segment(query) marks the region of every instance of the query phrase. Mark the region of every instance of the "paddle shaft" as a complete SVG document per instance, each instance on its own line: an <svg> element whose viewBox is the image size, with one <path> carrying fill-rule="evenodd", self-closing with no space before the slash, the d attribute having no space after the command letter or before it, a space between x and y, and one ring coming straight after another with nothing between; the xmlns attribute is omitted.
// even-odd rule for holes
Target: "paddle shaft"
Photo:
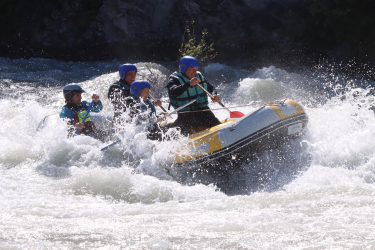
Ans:
<svg viewBox="0 0 375 250"><path fill-rule="evenodd" d="M93 105L95 101L94 99L93 99L89 106L85 115L82 121L82 123L85 123L85 121ZM78 129L77 133L75 134L79 135L81 131L81 129Z"/></svg>
<svg viewBox="0 0 375 250"><path fill-rule="evenodd" d="M197 101L201 97L199 97L182 106L176 109L165 116L166 117L170 116L175 113L189 105ZM102 151L103 151L119 143L120 142L122 141L120 140L118 140L105 147L99 150ZM153 98L152 96L151 98Z"/></svg>
<svg viewBox="0 0 375 250"><path fill-rule="evenodd" d="M156 103L157 100L150 94L149 95ZM163 111L167 113L167 112L161 105L160 107Z"/></svg>
<svg viewBox="0 0 375 250"><path fill-rule="evenodd" d="M165 116L166 117L167 117L175 113L184 108L200 99L200 97L197 97L197 98L182 106L176 109Z"/></svg>
<svg viewBox="0 0 375 250"><path fill-rule="evenodd" d="M205 93L211 97L213 100L214 96L210 93L203 87L199 84L197 83L198 86L204 91L205 91ZM220 102L222 101L217 102L230 113L231 111L227 108L224 106L225 105Z"/></svg>
<svg viewBox="0 0 375 250"><path fill-rule="evenodd" d="M103 151L117 144L118 143L122 141L120 139L116 141L101 149L99 150L102 151Z"/></svg>

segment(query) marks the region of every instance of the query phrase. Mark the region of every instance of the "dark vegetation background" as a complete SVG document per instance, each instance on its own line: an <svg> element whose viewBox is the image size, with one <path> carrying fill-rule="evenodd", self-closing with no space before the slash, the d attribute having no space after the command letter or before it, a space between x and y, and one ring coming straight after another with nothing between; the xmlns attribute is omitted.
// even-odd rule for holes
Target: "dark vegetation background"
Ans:
<svg viewBox="0 0 375 250"><path fill-rule="evenodd" d="M103 60L121 60L125 62L145 61L177 61L179 54L179 50L183 37L186 20L195 20L195 32L199 41L202 30L206 28L209 33L206 37L208 43L213 43L218 55L214 60L220 62L238 62L250 68L272 64L281 67L291 67L312 66L325 60L361 68L372 68L375 64L375 1L371 0L202 0L59 0L52 1L34 0L0 0L0 57L17 58L37 57L76 61Z"/></svg>

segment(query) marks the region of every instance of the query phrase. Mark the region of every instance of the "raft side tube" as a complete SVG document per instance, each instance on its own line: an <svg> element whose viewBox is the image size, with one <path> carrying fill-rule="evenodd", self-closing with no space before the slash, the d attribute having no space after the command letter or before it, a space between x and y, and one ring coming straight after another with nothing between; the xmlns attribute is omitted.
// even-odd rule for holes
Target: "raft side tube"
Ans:
<svg viewBox="0 0 375 250"><path fill-rule="evenodd" d="M259 144L262 140L268 144L276 144L280 141L282 141L288 137L294 137L302 132L306 126L308 119L302 107L296 102L292 100L283 101L266 105L241 118L233 119L215 127L196 133L190 136L189 144L185 146L183 152L190 152L190 155L176 153L175 162L179 164L193 160L196 162L201 162L208 160L223 159L225 155L229 159L231 154L236 154L240 152L243 154L252 153L245 149L255 143L261 148L272 145L263 145Z"/></svg>

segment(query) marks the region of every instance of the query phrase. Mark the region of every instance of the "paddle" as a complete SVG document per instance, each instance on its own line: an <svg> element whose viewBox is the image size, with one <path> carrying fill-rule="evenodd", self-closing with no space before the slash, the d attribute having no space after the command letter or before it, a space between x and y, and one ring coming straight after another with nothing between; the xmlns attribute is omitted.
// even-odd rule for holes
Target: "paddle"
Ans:
<svg viewBox="0 0 375 250"><path fill-rule="evenodd" d="M199 97L182 106L176 109L165 116L166 117L168 117L182 109L195 102L201 98ZM116 141L107 146L102 148L102 149L99 150L102 151L103 151L115 145L120 142L122 141L120 139Z"/></svg>
<svg viewBox="0 0 375 250"><path fill-rule="evenodd" d="M199 95L197 98L182 106L176 109L165 116L166 117L168 117L173 114L184 108L193 103L199 100L200 99Z"/></svg>
<svg viewBox="0 0 375 250"><path fill-rule="evenodd" d="M220 100L218 103L230 113L230 118L240 118L244 116L245 115L241 112L237 111L231 111L222 104ZM212 98L214 98L212 94L210 93L203 87L199 84L197 82L197 84L202 90L206 92L206 94L210 96Z"/></svg>
<svg viewBox="0 0 375 250"><path fill-rule="evenodd" d="M120 139L116 141L101 149L99 150L102 151L103 151L111 147L120 142L121 142L121 139Z"/></svg>
<svg viewBox="0 0 375 250"><path fill-rule="evenodd" d="M85 115L82 121L82 123L84 123L93 105L95 101L94 99L93 99L89 106ZM79 135L81 131L81 129L78 129L77 133L75 134Z"/></svg>
<svg viewBox="0 0 375 250"><path fill-rule="evenodd" d="M155 103L157 101L150 93L149 95L154 101ZM165 110L161 105L160 107L164 112L168 113L167 110Z"/></svg>

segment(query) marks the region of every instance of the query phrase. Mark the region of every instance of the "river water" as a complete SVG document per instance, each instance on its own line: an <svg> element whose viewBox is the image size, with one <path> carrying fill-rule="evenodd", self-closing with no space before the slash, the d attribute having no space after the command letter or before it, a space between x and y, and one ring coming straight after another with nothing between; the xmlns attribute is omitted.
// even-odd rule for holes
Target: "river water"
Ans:
<svg viewBox="0 0 375 250"><path fill-rule="evenodd" d="M251 71L222 64L211 64L202 71L206 78L217 87L223 102L232 109L247 113L257 109L256 104L289 98L299 102L309 116L307 131L303 137L257 156L254 160L226 171L199 171L192 167L182 168L171 163L175 148L188 140L183 137L167 142L148 141L135 124L130 124L122 138L124 142L104 151L99 150L108 144L83 136L67 139L66 125L57 118L54 125L37 132L38 125L46 116L58 113L64 105L62 87L69 83L79 83L86 91L82 98L89 99L92 93L100 94L104 107L102 114L110 116L112 112L106 95L109 85L118 79L117 69L122 62L63 62L45 59L13 60L0 58L0 138L0 249L375 249L375 113L374 82L362 76L349 76L337 73L331 65L298 72L293 72L270 66ZM151 93L162 100L167 109L166 78L170 70L162 65L139 62L137 79L150 79L154 84ZM228 115L225 110L215 110L215 115L224 120ZM212 109L220 108L218 104L209 103Z"/></svg>

